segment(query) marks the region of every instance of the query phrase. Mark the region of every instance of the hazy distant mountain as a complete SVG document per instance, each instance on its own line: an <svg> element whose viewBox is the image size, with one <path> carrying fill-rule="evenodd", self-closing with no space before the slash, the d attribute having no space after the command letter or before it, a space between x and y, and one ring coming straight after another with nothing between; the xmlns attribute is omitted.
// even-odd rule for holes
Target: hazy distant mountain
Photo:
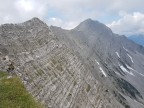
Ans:
<svg viewBox="0 0 144 108"><path fill-rule="evenodd" d="M37 18L34 18L30 20L20 24L5 24L0 26L0 70L9 72L17 74L21 78L27 89L37 100L44 104L46 108L144 108L144 82L144 48L123 36L118 35L113 33L110 28L99 22L94 20L88 19L82 22L75 28L71 30L65 30L61 28L53 26L49 27L43 22Z"/></svg>
<svg viewBox="0 0 144 108"><path fill-rule="evenodd" d="M129 36L128 38L139 44L144 46L144 35L132 35L134 36Z"/></svg>

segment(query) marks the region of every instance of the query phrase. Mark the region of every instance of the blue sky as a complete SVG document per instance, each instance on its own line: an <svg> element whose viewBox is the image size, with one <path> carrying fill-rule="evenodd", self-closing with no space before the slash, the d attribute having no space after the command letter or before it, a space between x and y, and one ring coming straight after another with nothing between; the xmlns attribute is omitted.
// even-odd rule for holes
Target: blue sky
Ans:
<svg viewBox="0 0 144 108"><path fill-rule="evenodd" d="M23 22L30 19L34 17L38 17L49 25L52 25L61 27L67 29L71 29L78 25L79 23L88 18L90 18L94 20L97 20L105 24L110 27L113 31L113 32L124 35L139 34L144 34L144 8L143 3L144 5L144 0L1 0L0 3L0 24L9 23L18 23Z"/></svg>

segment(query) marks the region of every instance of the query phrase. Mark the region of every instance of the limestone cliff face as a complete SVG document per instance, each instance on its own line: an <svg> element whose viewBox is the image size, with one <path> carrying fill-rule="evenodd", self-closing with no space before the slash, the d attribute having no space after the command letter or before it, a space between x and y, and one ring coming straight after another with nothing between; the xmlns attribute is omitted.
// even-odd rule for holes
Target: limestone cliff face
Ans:
<svg viewBox="0 0 144 108"><path fill-rule="evenodd" d="M5 24L0 27L0 70L7 71L20 77L25 85L25 86L30 93L47 108L130 108L129 104L125 98L121 94L121 93L114 88L113 89L107 86L103 83L108 79L103 77L98 79L94 76L90 68L86 64L80 54L67 46L67 44L62 43L52 32L47 25L38 19L33 17L33 19L23 23L19 24ZM100 70L102 71L102 67Z"/></svg>
<svg viewBox="0 0 144 108"><path fill-rule="evenodd" d="M113 33L108 27L101 23L100 22L89 19L87 19L81 23L75 28L71 30L65 30L61 28L52 26L50 27L53 32L58 39L63 43L67 45L70 49L72 49L80 55L83 61L87 66L95 78L96 79L100 82L102 82L104 86L110 88L114 90L113 94L115 94L115 89L119 93L116 93L115 97L121 104L125 106L126 104L126 100L127 100L130 107L133 108L143 108L144 99L143 101L144 93L144 85L143 80L144 74L143 69L144 71L144 48L137 44L129 40L124 36L121 36Z"/></svg>

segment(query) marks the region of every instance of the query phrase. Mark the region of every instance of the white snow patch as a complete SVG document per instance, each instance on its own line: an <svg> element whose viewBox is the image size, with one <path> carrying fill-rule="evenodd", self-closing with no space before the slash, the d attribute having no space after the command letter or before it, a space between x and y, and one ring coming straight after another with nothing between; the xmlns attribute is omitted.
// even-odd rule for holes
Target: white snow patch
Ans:
<svg viewBox="0 0 144 108"><path fill-rule="evenodd" d="M98 61L97 63L99 65L100 65Z"/></svg>
<svg viewBox="0 0 144 108"><path fill-rule="evenodd" d="M94 61L96 61L99 66L101 64L96 60Z"/></svg>
<svg viewBox="0 0 144 108"><path fill-rule="evenodd" d="M134 69L127 65L126 66L131 70L132 70L138 74L144 77L144 74L138 72Z"/></svg>
<svg viewBox="0 0 144 108"><path fill-rule="evenodd" d="M140 73L135 70L133 71L140 75L144 77L144 74Z"/></svg>
<svg viewBox="0 0 144 108"><path fill-rule="evenodd" d="M135 72L144 77L144 74L140 73L136 71Z"/></svg>
<svg viewBox="0 0 144 108"><path fill-rule="evenodd" d="M128 69L135 71L134 69L127 65L126 65Z"/></svg>
<svg viewBox="0 0 144 108"><path fill-rule="evenodd" d="M96 62L99 66L99 68L102 73L105 77L107 76L103 69L102 68L101 66L100 68L100 63L95 59Z"/></svg>
<svg viewBox="0 0 144 108"><path fill-rule="evenodd" d="M120 58L120 56L118 52L115 52L119 58Z"/></svg>
<svg viewBox="0 0 144 108"><path fill-rule="evenodd" d="M101 67L99 68L102 73L106 78L107 75L106 74Z"/></svg>
<svg viewBox="0 0 144 108"><path fill-rule="evenodd" d="M133 60L133 58L128 54L127 54L129 58L130 58L132 63L134 63Z"/></svg>
<svg viewBox="0 0 144 108"><path fill-rule="evenodd" d="M121 76L118 72L114 72L118 75Z"/></svg>
<svg viewBox="0 0 144 108"><path fill-rule="evenodd" d="M134 74L126 69L125 67L121 65L120 68L125 72L133 76L134 76Z"/></svg>
<svg viewBox="0 0 144 108"><path fill-rule="evenodd" d="M129 52L124 46L123 48L128 52Z"/></svg>

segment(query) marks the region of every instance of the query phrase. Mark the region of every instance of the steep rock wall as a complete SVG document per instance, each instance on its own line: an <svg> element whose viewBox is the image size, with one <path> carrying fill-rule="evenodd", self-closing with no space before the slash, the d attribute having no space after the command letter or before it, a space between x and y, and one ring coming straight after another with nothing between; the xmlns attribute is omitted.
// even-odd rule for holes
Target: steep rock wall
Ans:
<svg viewBox="0 0 144 108"><path fill-rule="evenodd" d="M74 51L70 49L65 45L61 43L53 34L46 24L42 22L39 19L35 18L19 25L10 24L2 25L0 28L0 70L8 71L12 74L17 74L21 78L27 89L35 98L37 100L44 104L45 108L120 108L129 107L125 101L123 105L117 101L112 90L108 90L107 88L103 86L102 82L97 81L85 64L83 64L80 58Z"/></svg>

